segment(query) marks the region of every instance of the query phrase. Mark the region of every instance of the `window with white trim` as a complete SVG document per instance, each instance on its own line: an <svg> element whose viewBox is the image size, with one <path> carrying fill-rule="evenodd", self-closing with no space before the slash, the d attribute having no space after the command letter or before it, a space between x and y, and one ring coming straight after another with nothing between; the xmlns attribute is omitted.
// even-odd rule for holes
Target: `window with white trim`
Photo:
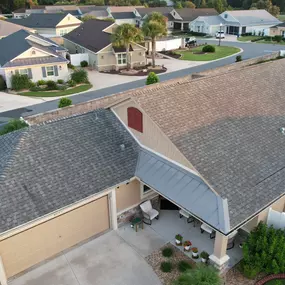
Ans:
<svg viewBox="0 0 285 285"><path fill-rule="evenodd" d="M47 76L54 76L55 72L54 74L54 67L53 66L49 66L47 67L46 68L46 72Z"/></svg>
<svg viewBox="0 0 285 285"><path fill-rule="evenodd" d="M142 199L148 196L153 194L154 193L152 189L148 186L142 183L141 184L141 199Z"/></svg>
<svg viewBox="0 0 285 285"><path fill-rule="evenodd" d="M20 75L27 75L28 77L28 69L20 69L19 72Z"/></svg>
<svg viewBox="0 0 285 285"><path fill-rule="evenodd" d="M118 65L123 65L127 63L127 58L126 53L120 53L122 54L118 54L117 61Z"/></svg>

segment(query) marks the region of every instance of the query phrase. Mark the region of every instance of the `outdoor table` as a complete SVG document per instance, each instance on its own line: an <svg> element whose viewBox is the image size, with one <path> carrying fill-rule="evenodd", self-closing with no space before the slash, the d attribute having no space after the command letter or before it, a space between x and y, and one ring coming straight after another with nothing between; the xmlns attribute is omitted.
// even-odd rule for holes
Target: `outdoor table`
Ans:
<svg viewBox="0 0 285 285"><path fill-rule="evenodd" d="M142 219L137 217L138 218L134 218L131 222L131 225L135 230L137 233L138 227L140 227L143 229L144 228L143 221Z"/></svg>

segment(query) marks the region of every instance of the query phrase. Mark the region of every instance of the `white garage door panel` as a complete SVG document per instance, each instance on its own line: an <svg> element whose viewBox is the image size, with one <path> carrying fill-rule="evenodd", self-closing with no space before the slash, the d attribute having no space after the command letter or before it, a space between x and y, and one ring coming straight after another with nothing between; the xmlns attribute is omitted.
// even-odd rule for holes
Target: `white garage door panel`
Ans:
<svg viewBox="0 0 285 285"><path fill-rule="evenodd" d="M2 258L6 272L8 278L72 246L80 242L104 231L109 229L109 221L108 198L109 197L105 196L97 200L35 227L11 237L5 240L0 243L0 254Z"/></svg>

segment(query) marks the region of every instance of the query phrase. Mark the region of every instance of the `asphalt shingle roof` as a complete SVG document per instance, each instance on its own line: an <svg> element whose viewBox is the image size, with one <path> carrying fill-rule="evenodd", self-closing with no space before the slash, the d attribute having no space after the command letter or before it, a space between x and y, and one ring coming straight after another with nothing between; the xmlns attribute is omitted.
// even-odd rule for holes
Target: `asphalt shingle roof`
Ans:
<svg viewBox="0 0 285 285"><path fill-rule="evenodd" d="M112 15L114 19L132 19L136 18L136 15L132 12L113 12Z"/></svg>
<svg viewBox="0 0 285 285"><path fill-rule="evenodd" d="M197 17L202 16L211 16L218 15L218 12L213 8L199 8L195 9L189 8L183 8L174 10L182 17L183 21L192 21L196 19Z"/></svg>
<svg viewBox="0 0 285 285"><path fill-rule="evenodd" d="M32 28L55 28L59 22L63 20L65 16L66 18L67 13L46 13L48 14L43 13L37 14L38 13L34 13L30 14L27 18L19 19L7 19L8 22L10 22L27 27Z"/></svg>
<svg viewBox="0 0 285 285"><path fill-rule="evenodd" d="M108 21L92 19L87 21L80 26L69 33L63 36L63 37L88 49L96 53L103 48L111 44L111 35L108 33L102 31L114 23Z"/></svg>
<svg viewBox="0 0 285 285"><path fill-rule="evenodd" d="M13 228L59 209L65 207L108 188L126 181L133 177L135 172L139 150L135 141L112 112L108 110L99 109L93 112L64 119L42 125L31 126L27 129L11 133L0 137L0 232ZM120 148L123 143L126 149Z"/></svg>

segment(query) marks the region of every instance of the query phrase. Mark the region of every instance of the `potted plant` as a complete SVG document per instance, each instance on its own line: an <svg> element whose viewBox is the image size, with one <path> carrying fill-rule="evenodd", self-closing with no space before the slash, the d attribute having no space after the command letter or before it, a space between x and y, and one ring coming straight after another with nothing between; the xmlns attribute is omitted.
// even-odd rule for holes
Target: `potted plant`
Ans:
<svg viewBox="0 0 285 285"><path fill-rule="evenodd" d="M202 251L201 254L201 258L203 263L206 263L207 262L209 258L209 255L206 251Z"/></svg>
<svg viewBox="0 0 285 285"><path fill-rule="evenodd" d="M176 241L176 245L181 245L182 243L183 237L179 234L178 233L175 237Z"/></svg>
<svg viewBox="0 0 285 285"><path fill-rule="evenodd" d="M190 248L192 244L189 240L188 240L184 242L184 251L190 251Z"/></svg>
<svg viewBox="0 0 285 285"><path fill-rule="evenodd" d="M194 247L192 249L192 257L194 258L198 258L198 248Z"/></svg>

